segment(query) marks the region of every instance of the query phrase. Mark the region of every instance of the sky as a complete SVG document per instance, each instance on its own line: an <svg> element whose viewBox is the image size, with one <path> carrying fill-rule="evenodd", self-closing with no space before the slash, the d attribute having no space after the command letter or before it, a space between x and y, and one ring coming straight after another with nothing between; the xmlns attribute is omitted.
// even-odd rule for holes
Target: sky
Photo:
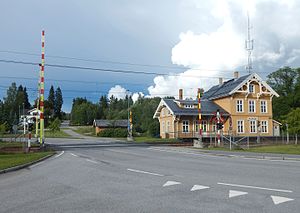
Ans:
<svg viewBox="0 0 300 213"><path fill-rule="evenodd" d="M6 96L6 89L13 81L27 87L31 102L36 98L39 70L38 66L1 62L1 60L9 60L40 63L41 31L45 29L45 63L96 68L101 70L92 70L71 68L45 67L45 83L46 99L51 85L62 88L64 101L63 110L67 112L71 111L72 99L76 97L84 97L96 103L102 95L124 98L127 94L132 95L135 100L140 96L153 97L178 96L178 89L183 88L185 97L195 97L197 88L207 89L218 83L218 78L231 79L234 71L239 71L241 76L246 74L247 54L245 50L245 41L247 34L247 13L249 14L251 25L251 35L254 40L253 61L253 71L265 79L268 74L284 66L300 67L300 24L300 2L295 0L254 0L250 1L232 0L155 0L151 1L139 0L53 0L49 1L33 0L22 1L12 0L2 0L0 10L0 100ZM142 72L143 74L103 72L101 69Z"/></svg>

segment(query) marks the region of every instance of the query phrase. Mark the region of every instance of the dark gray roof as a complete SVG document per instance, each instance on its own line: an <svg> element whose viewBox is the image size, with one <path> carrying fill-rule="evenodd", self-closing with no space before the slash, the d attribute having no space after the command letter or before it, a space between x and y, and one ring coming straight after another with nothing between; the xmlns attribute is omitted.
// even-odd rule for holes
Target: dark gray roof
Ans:
<svg viewBox="0 0 300 213"><path fill-rule="evenodd" d="M175 101L179 101L178 100L170 99L163 99L164 101L168 106L174 113L176 115L193 115L197 116L198 114L198 109L196 108L180 108ZM227 115L228 115L228 112L227 112L222 108L216 104L209 100L202 100L201 103L201 114L204 115L212 115L219 109L222 114ZM190 99L190 103L198 104L197 100L196 100L191 101Z"/></svg>
<svg viewBox="0 0 300 213"><path fill-rule="evenodd" d="M234 89L247 78L251 75L249 74L236 79L232 79L225 82L221 85L220 86L218 85L214 86L211 88L206 92L205 91L202 98L205 99L213 100L214 99L226 96L228 96L230 92Z"/></svg>
<svg viewBox="0 0 300 213"><path fill-rule="evenodd" d="M127 127L128 125L128 120L94 120L94 126L101 127Z"/></svg>

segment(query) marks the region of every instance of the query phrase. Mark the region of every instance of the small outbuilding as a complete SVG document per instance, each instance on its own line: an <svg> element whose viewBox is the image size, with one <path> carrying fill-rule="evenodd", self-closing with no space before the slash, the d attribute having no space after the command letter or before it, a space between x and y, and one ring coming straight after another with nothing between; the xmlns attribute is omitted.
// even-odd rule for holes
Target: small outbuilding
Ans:
<svg viewBox="0 0 300 213"><path fill-rule="evenodd" d="M93 127L95 127L95 133L97 134L105 129L116 128L127 128L128 126L128 120L124 119L125 120L99 120L95 119L93 123Z"/></svg>

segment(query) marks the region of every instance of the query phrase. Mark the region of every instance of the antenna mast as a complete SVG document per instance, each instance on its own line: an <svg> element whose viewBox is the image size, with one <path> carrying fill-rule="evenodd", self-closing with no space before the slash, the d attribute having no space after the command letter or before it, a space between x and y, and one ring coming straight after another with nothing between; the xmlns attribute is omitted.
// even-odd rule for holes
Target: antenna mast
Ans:
<svg viewBox="0 0 300 213"><path fill-rule="evenodd" d="M252 67L253 69L252 64L252 58L253 44L254 42L252 38L251 40L251 28L252 28L250 24L250 21L249 14L247 11L247 40L245 40L245 48L248 53L248 63L246 67L246 71L247 69L248 73L251 73Z"/></svg>

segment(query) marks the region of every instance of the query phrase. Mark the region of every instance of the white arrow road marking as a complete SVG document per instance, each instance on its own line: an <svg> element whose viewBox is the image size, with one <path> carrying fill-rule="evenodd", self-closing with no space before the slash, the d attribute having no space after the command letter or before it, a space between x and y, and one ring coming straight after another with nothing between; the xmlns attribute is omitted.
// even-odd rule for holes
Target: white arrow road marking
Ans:
<svg viewBox="0 0 300 213"><path fill-rule="evenodd" d="M194 191L203 189L207 189L211 187L200 185L194 185L191 189L190 191Z"/></svg>
<svg viewBox="0 0 300 213"><path fill-rule="evenodd" d="M180 182L172 181L167 181L163 186L163 187L175 185L182 184Z"/></svg>
<svg viewBox="0 0 300 213"><path fill-rule="evenodd" d="M229 193L229 198L235 197L243 195L248 194L248 192L244 192L240 191L230 190Z"/></svg>
<svg viewBox="0 0 300 213"><path fill-rule="evenodd" d="M295 200L293 199L284 197L276 196L271 196L272 199L274 204L276 205L279 204L290 201Z"/></svg>

